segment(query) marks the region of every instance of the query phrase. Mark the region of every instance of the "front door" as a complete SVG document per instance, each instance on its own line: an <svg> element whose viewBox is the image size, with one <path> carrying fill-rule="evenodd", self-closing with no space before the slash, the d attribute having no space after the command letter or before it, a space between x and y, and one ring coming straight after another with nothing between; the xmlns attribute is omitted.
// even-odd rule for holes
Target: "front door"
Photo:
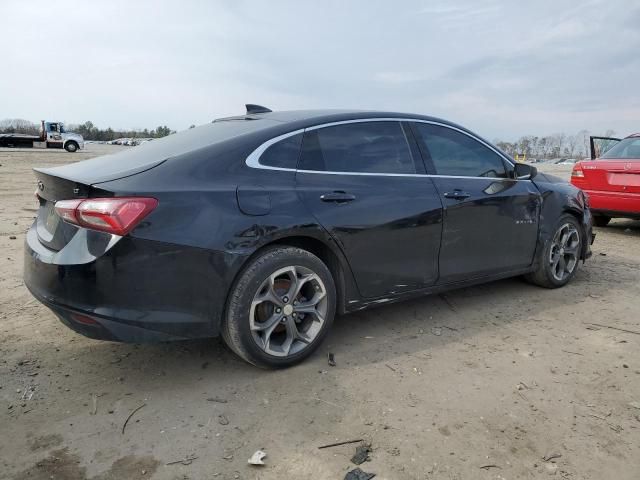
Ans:
<svg viewBox="0 0 640 480"><path fill-rule="evenodd" d="M530 180L517 180L510 165L495 151L484 143L464 131L447 126L433 123L411 122L428 169L443 203L443 233L439 259L440 283L449 283L526 268L532 264L536 246L541 198L540 193Z"/></svg>
<svg viewBox="0 0 640 480"><path fill-rule="evenodd" d="M442 208L440 199L431 178L417 173L423 169L417 148L409 140L401 123L396 121L369 121L346 122L336 125L312 129L305 133L296 179L296 189L302 201L343 250L349 262L361 295L366 298L374 298L433 285L438 278L438 256L442 226Z"/></svg>
<svg viewBox="0 0 640 480"><path fill-rule="evenodd" d="M56 122L46 122L45 125L47 146L57 148L62 148L63 142L60 124Z"/></svg>

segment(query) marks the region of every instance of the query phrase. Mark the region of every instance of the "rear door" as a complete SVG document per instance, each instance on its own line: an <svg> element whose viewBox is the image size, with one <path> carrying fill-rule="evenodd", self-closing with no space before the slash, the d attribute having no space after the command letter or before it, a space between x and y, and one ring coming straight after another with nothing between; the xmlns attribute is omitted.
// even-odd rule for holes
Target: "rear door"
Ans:
<svg viewBox="0 0 640 480"><path fill-rule="evenodd" d="M439 196L431 179L423 175L424 169L415 143L399 121L344 121L342 123L308 129L305 133L296 178L296 188L301 199L318 221L333 237L348 259L361 295L367 299L399 292L412 290L434 284L438 276L438 256L442 226L442 208Z"/></svg>
<svg viewBox="0 0 640 480"><path fill-rule="evenodd" d="M539 192L530 180L519 180L514 177L512 167L495 151L479 140L462 131L445 125L427 122L411 122L425 160L427 168L440 195L444 210L444 222L439 261L440 283L447 283L525 268L531 265L536 247L541 197Z"/></svg>

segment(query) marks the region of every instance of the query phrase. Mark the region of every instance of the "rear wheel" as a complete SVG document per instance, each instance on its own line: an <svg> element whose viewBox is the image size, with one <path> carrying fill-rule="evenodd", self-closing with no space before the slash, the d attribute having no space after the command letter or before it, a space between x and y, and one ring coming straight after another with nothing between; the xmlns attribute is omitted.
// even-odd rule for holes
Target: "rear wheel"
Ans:
<svg viewBox="0 0 640 480"><path fill-rule="evenodd" d="M609 223L611 219L612 218L608 216L596 215L593 218L594 225L598 227L606 227Z"/></svg>
<svg viewBox="0 0 640 480"><path fill-rule="evenodd" d="M332 324L336 306L336 294L334 281L326 265L316 256L304 250L293 247L276 247L267 250L254 260L239 277L230 295L222 328L223 339L233 351L248 362L263 368L279 368L291 366L305 359L319 346Z"/></svg>
<svg viewBox="0 0 640 480"><path fill-rule="evenodd" d="M73 141L69 141L64 145L65 150L72 153L77 151L78 149L78 145L77 143Z"/></svg>
<svg viewBox="0 0 640 480"><path fill-rule="evenodd" d="M568 283L576 274L582 250L583 240L580 226L576 218L568 214L561 216L555 227L554 232L547 240L537 254L536 270L525 277L529 282L548 288L558 288Z"/></svg>

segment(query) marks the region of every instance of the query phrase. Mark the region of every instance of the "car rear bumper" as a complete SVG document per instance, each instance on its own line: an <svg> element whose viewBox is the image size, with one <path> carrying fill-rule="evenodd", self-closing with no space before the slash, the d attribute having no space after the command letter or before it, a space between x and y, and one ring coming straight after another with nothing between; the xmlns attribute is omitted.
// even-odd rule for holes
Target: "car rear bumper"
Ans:
<svg viewBox="0 0 640 480"><path fill-rule="evenodd" d="M635 193L617 192L603 191L585 190L589 197L590 208L595 213L614 213L609 216L625 216L640 217L640 193Z"/></svg>
<svg viewBox="0 0 640 480"><path fill-rule="evenodd" d="M76 331L91 338L130 342L151 342L216 336L223 310L230 281L226 278L231 260L229 254L129 237L116 238L115 242L95 241L103 234L94 232L82 241L71 242L60 252L48 251L40 242L33 226L26 235L24 261L24 283L34 296L53 311L64 324Z"/></svg>

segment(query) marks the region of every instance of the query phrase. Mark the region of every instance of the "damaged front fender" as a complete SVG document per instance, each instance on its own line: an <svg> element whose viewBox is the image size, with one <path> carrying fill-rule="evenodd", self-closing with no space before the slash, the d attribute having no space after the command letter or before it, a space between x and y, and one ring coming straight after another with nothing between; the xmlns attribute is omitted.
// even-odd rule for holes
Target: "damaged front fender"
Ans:
<svg viewBox="0 0 640 480"><path fill-rule="evenodd" d="M591 246L595 237L592 226L592 217L589 207L587 195L581 190L561 179L547 174L538 173L533 181L542 196L542 204L540 216L538 246L546 245L547 240L553 236L558 218L565 213L573 215L579 222L582 229L583 246L580 258L584 261L592 255Z"/></svg>

